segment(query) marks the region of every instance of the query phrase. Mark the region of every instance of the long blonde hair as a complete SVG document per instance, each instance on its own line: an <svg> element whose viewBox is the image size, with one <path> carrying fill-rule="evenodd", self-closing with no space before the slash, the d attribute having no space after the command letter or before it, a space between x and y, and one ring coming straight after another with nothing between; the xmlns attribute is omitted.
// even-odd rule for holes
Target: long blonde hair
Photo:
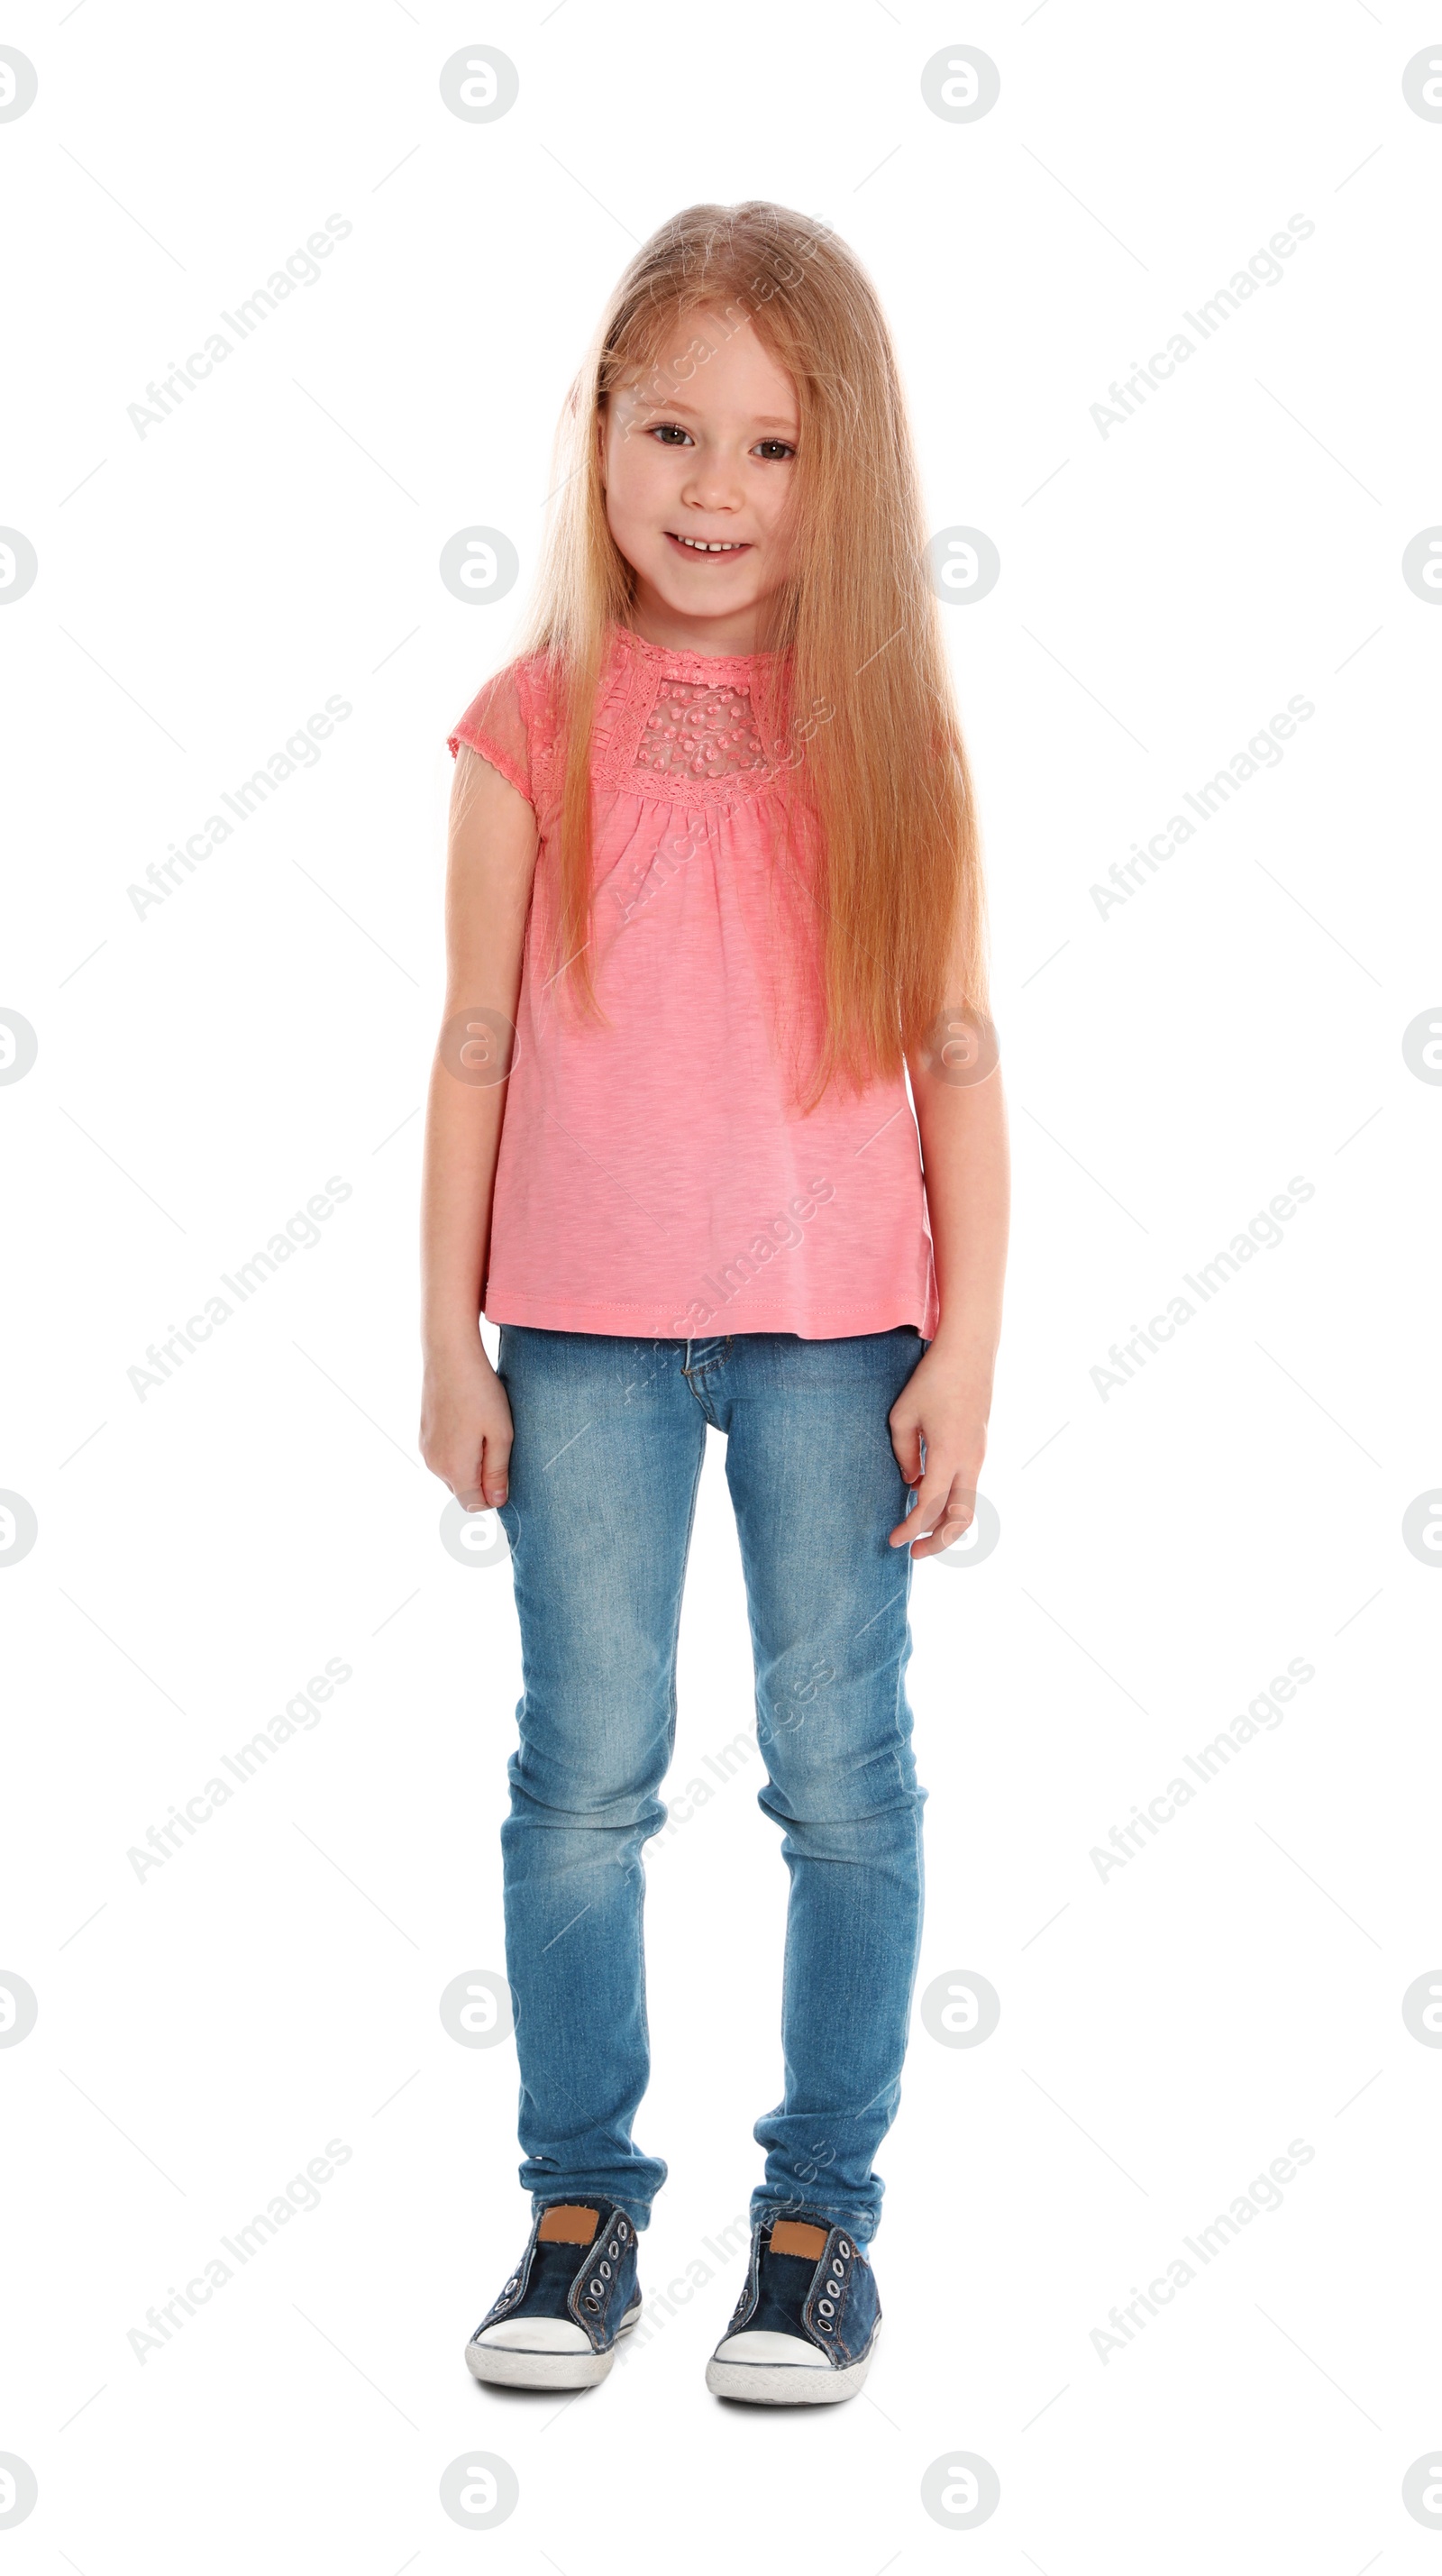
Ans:
<svg viewBox="0 0 1442 2576"><path fill-rule="evenodd" d="M639 251L616 286L563 415L553 480L560 487L526 649L547 653L559 684L566 745L556 957L584 1011L593 1011L591 750L594 705L611 622L630 623L635 577L609 532L597 424L616 389L648 374L673 389L695 367L679 325L700 307L723 314L728 330L746 321L795 385L800 415L790 574L759 643L777 654L785 700L771 714L798 755L787 771L788 844L809 844L823 1023L813 1096L837 1073L855 1084L899 1072L903 1050L921 1045L944 1006L987 1015L982 879L970 781L927 565L917 470L891 338L873 286L853 254L833 232L769 201L697 206L675 215Z"/></svg>

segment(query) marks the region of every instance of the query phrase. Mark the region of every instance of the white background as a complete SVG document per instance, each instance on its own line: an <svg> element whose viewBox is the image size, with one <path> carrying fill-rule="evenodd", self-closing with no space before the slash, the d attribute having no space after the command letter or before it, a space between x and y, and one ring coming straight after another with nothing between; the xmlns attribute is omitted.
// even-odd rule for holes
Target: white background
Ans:
<svg viewBox="0 0 1442 2576"><path fill-rule="evenodd" d="M1442 2057L1403 2027L1401 1995L1441 1960L1431 1658L1440 1577L1402 1544L1403 1510L1442 1478L1435 1399L1437 1090L1407 1069L1401 1033L1436 1003L1435 710L1442 618L1401 579L1403 546L1438 519L1435 257L1441 127L1407 106L1402 69L1440 28L1412 5L774 5L761 12L384 1L220 12L92 1L8 13L40 92L0 134L11 389L1 515L36 547L39 578L0 615L13 828L3 1003L38 1031L35 1070L5 1090L9 1395L0 1480L36 1511L38 1543L2 1573L13 1672L0 1962L39 1996L35 2031L0 2057L8 2163L1 2447L34 2469L40 2501L0 2542L16 2571L220 2568L661 2570L679 2561L1011 2571L1434 2568L1440 2542L1403 2509L1403 2473L1442 2437L1436 2208ZM511 2046L458 2047L437 2014L452 1978L502 1964L497 1838L519 1665L507 1574L443 1551L441 1490L418 1463L414 1237L422 1092L438 1013L446 729L511 646L534 561L556 409L631 244L680 204L761 194L827 219L869 264L894 322L936 528L979 526L1000 549L999 584L945 620L984 812L1019 1194L1011 1300L985 1484L1003 1533L984 1565L917 1569L913 1679L931 1870L922 1984L972 1969L1001 1995L1000 2027L974 2050L914 2035L876 2256L887 2329L864 2397L801 2417L721 2408L701 2383L740 2277L703 2253L758 2177L750 2122L776 2099L783 1868L744 1773L652 1855L649 1922L655 2077L638 2129L673 2169L643 2249L643 2287L715 2273L601 2389L567 2407L475 2388L461 2350L522 2240ZM752 1717L738 1566L717 1448L692 1552L675 1795ZM266 1771L141 1884L125 1855L333 1657L354 1676ZM126 892L333 694L353 706L319 759L142 919ZM1153 1843L1103 1881L1088 1854L1296 1657L1316 1678ZM353 1194L286 1267L143 1403L126 1372L335 1174ZM1192 844L1103 918L1088 891L1297 694L1316 714ZM139 437L126 411L334 211L350 237L172 416ZM1089 1372L1298 1174L1315 1195L1183 1332L1103 1403ZM1297 213L1314 235L1134 416L1103 438L1089 411ZM126 2338L333 2138L351 2159L263 2252L142 2363ZM1313 2160L1173 2303L1103 2361L1090 2337L1297 2138ZM437 577L444 541L474 523L512 536L522 581L503 603L462 605ZM1002 2502L981 2529L943 2529L921 2503L924 2471L960 2449L995 2466ZM497 2528L458 2529L437 2488L471 2444L510 2463L520 2503ZM446 110L440 66L479 39L516 64L519 101L491 125ZM991 54L1001 99L973 125L928 109L921 68L956 40Z"/></svg>

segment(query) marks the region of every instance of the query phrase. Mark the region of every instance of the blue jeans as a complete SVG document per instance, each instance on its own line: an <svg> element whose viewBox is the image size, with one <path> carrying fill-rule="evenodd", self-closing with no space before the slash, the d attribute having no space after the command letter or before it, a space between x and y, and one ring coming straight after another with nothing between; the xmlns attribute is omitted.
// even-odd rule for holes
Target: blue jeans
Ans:
<svg viewBox="0 0 1442 2576"><path fill-rule="evenodd" d="M680 1603L708 1423L727 1434L726 1468L743 1555L755 1671L758 1743L767 1776L758 1803L779 1827L790 1878L782 2011L784 2098L754 2129L767 2158L751 2217L804 2208L868 2241L878 2221L883 2187L872 2162L896 2110L918 1949L922 1899L921 1814L907 1699L909 1552L886 1544L911 1499L890 1446L888 1413L926 1348L914 1328L822 1341L775 1333L657 1341L504 1326L499 1366L516 1427L504 1524L512 1550L525 1679L503 1845L507 1953L521 2075L522 2184L537 2198L592 2196L620 2203L643 2227L668 2168L634 2144L631 2127L650 2074L643 1955L643 1843L667 1822L659 1791L673 1754Z"/></svg>

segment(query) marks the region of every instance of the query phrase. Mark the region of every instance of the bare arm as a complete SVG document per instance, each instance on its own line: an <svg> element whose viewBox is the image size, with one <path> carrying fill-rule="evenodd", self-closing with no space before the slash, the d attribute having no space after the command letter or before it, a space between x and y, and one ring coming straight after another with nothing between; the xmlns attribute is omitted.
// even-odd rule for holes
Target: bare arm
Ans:
<svg viewBox="0 0 1442 2576"><path fill-rule="evenodd" d="M479 1318L488 1258L492 1194L507 1093L492 1020L476 1018L467 1037L466 1015L483 1011L513 1026L518 1006L524 938L537 850L535 816L523 797L477 754L461 747L451 799L446 916L448 974L442 1040L432 1072L427 1123L422 1223L422 1333L424 1368L420 1446L426 1464L472 1511L505 1501L511 1437L509 1406L481 1342Z"/></svg>
<svg viewBox="0 0 1442 2576"><path fill-rule="evenodd" d="M889 1417L893 1446L904 1475L917 1489L917 1506L890 1535L893 1547L908 1543L915 1559L938 1553L971 1526L986 1440L995 1357L999 1341L1009 1213L1009 1171L1006 1114L999 1065L973 1081L964 1065L950 1069L919 1054L908 1057L920 1137L940 1300L940 1318L935 1337Z"/></svg>

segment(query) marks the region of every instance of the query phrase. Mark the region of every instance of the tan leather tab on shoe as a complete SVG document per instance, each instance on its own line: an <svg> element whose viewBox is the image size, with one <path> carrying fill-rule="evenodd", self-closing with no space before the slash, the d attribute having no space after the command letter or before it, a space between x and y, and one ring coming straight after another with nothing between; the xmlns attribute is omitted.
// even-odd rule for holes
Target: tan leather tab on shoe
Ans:
<svg viewBox="0 0 1442 2576"><path fill-rule="evenodd" d="M823 2253L827 2242L827 2231L820 2226L804 2222L780 2220L773 2224L770 2239L770 2249L773 2253L800 2255L817 2261Z"/></svg>
<svg viewBox="0 0 1442 2576"><path fill-rule="evenodd" d="M582 2247L593 2240L598 2223L599 2211L586 2206L558 2204L548 2209L542 2217L538 2231L538 2241L572 2243Z"/></svg>

